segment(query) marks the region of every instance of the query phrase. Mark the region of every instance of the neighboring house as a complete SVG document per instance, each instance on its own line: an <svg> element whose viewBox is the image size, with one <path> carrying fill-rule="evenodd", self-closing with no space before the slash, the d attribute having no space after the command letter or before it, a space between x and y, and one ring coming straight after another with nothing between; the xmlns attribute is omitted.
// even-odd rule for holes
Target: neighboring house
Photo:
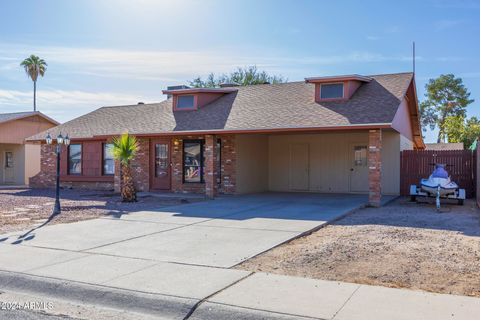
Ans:
<svg viewBox="0 0 480 320"><path fill-rule="evenodd" d="M24 185L28 184L28 179L40 171L40 145L25 144L25 138L29 137L33 135L58 125L56 121L39 112L20 112L18 113L8 113L0 114L0 185Z"/></svg>
<svg viewBox="0 0 480 320"><path fill-rule="evenodd" d="M429 150L464 150L464 145L461 141L460 143L427 143L425 144L426 148L424 149Z"/></svg>
<svg viewBox="0 0 480 320"><path fill-rule="evenodd" d="M112 107L104 107L66 123L52 130L50 134L68 133L73 140L68 152L64 150L61 167L61 180L64 185L94 188L119 189L119 169L111 157L109 139L126 131L139 137L140 149L132 165L137 190L207 193L207 197L214 197L217 193L236 194L269 191L300 192L368 193L371 205L379 205L381 194L400 194L400 151L404 149L424 149L424 145L419 124L417 99L414 78L412 72L369 76L356 75L310 78L300 82L215 88L164 90L171 98L159 103ZM53 186L55 174L53 163L54 155L52 146L42 145L42 172L30 180L34 186ZM45 132L28 139L43 142Z"/></svg>

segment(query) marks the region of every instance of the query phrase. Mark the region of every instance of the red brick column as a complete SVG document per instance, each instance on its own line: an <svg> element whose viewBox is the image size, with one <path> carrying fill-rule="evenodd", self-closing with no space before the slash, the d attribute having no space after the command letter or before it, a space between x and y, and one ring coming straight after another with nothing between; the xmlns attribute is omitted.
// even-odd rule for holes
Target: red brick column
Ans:
<svg viewBox="0 0 480 320"><path fill-rule="evenodd" d="M29 179L29 186L33 188L46 188L55 187L56 179L56 160L55 145L41 144L40 165L40 172L34 176Z"/></svg>
<svg viewBox="0 0 480 320"><path fill-rule="evenodd" d="M216 135L205 135L205 146L204 150L205 166L204 178L205 182L205 193L208 198L214 198L218 193L216 165L216 159L217 155L216 148Z"/></svg>
<svg viewBox="0 0 480 320"><path fill-rule="evenodd" d="M236 154L235 135L228 135L226 136L222 136L222 140L221 161L222 159L221 168L221 192L224 194L235 194L236 190Z"/></svg>
<svg viewBox="0 0 480 320"><path fill-rule="evenodd" d="M150 178L149 174L150 166L150 143L149 139L137 138L138 143L139 147L135 156L130 163L135 187L137 191L149 191L150 185Z"/></svg>
<svg viewBox="0 0 480 320"><path fill-rule="evenodd" d="M368 151L368 172L369 194L369 206L379 207L381 202L381 178L382 168L381 163L382 137L382 133L381 129L376 129L374 130L369 130L368 139L369 150Z"/></svg>

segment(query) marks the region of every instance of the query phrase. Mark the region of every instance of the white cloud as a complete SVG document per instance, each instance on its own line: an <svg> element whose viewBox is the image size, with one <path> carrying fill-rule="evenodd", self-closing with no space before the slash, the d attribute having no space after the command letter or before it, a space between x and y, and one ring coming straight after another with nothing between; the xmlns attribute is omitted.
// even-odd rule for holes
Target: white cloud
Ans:
<svg viewBox="0 0 480 320"><path fill-rule="evenodd" d="M145 102L159 102L159 97L152 97L148 98L143 95L127 94L107 92L91 92L77 91L55 90L42 90L37 92L37 106L39 110L60 121L63 122L91 111L103 106L124 105L135 104L140 101ZM4 90L0 90L0 113L5 112L30 111L32 107L33 91Z"/></svg>
<svg viewBox="0 0 480 320"><path fill-rule="evenodd" d="M21 57L34 52L46 60L50 67L55 66L58 72L62 72L120 79L141 80L149 80L171 82L185 81L199 75L205 75L211 72L220 73L228 72L237 67L255 64L260 68L270 71L308 65L330 65L363 62L405 61L412 58L400 55L387 55L369 52L354 52L336 55L324 55L287 57L277 53L272 53L261 49L251 50L232 48L207 51L149 51L87 48L47 47L28 48L11 45L2 45L0 49L0 55L10 59L14 57ZM0 68L17 68L16 63L9 62L8 64L0 64Z"/></svg>
<svg viewBox="0 0 480 320"><path fill-rule="evenodd" d="M445 20L440 20L435 22L434 25L436 31L443 31L454 27L460 25L465 21L461 20L455 20L443 19Z"/></svg>
<svg viewBox="0 0 480 320"><path fill-rule="evenodd" d="M380 37L371 35L368 35L366 38L367 40L372 41L376 41L380 39Z"/></svg>

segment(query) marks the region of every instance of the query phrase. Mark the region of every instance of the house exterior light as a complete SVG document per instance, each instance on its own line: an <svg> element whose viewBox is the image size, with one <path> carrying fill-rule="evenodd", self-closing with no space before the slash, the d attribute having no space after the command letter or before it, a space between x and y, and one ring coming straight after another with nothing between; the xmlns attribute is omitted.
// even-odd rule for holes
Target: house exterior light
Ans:
<svg viewBox="0 0 480 320"><path fill-rule="evenodd" d="M61 133L57 136L57 144L59 145L63 144L64 139Z"/></svg>
<svg viewBox="0 0 480 320"><path fill-rule="evenodd" d="M50 145L53 143L53 140L50 134L48 133L45 139L47 144Z"/></svg>
<svg viewBox="0 0 480 320"><path fill-rule="evenodd" d="M70 145L70 139L68 134L67 134L64 139L64 141L63 141L66 146Z"/></svg>
<svg viewBox="0 0 480 320"><path fill-rule="evenodd" d="M70 138L68 133L64 138L60 132L56 139L57 144L55 150L57 158L56 177L56 188L55 203L52 215L53 216L57 215L61 213L60 198L60 161L61 151L62 145L66 145L68 147L70 143ZM45 138L47 145L53 145L53 140L49 132Z"/></svg>

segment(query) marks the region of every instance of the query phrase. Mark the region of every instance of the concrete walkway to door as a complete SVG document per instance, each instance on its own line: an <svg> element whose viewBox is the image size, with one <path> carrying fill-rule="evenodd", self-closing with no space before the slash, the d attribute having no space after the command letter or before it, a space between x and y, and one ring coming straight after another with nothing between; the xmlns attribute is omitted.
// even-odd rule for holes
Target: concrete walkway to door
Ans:
<svg viewBox="0 0 480 320"><path fill-rule="evenodd" d="M365 195L267 193L251 195L224 197L214 200L164 208L160 210L129 213L117 218L109 217L73 223L48 226L36 230L23 238L21 233L0 236L0 271L19 273L41 279L54 279L118 289L154 294L181 300L187 305L193 306L199 301L211 296L250 275L247 271L229 269L245 260L304 233L317 228L364 205L368 199Z"/></svg>

